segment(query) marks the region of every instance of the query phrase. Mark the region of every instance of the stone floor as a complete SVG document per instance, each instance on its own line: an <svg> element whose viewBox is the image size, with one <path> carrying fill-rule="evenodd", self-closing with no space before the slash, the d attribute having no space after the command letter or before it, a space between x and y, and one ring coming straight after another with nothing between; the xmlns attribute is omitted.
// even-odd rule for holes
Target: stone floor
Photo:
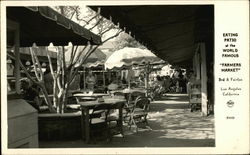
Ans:
<svg viewBox="0 0 250 155"><path fill-rule="evenodd" d="M150 112L148 118L150 128L141 125L137 133L133 127L130 131L126 126L124 127L125 135L124 139L121 135L115 136L111 142L102 141L95 144L85 144L82 140L68 141L63 141L39 142L41 148L73 148L96 147L215 147L214 119L213 115L204 117L199 111L195 112L190 112L188 105L188 99L186 94L167 94L160 99L152 102L150 106Z"/></svg>

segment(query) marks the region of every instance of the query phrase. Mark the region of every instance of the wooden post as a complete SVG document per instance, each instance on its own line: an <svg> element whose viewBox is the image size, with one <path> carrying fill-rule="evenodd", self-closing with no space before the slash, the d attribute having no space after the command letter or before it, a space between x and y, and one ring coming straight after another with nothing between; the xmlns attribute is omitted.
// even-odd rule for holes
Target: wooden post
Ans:
<svg viewBox="0 0 250 155"><path fill-rule="evenodd" d="M6 28L14 32L14 51L16 60L15 63L14 73L16 81L15 80L15 85L16 93L19 94L21 93L20 78L21 78L20 73L20 66L19 62L20 58L20 54L19 50L20 46L20 33L19 24L11 20L7 20L7 25L8 27Z"/></svg>
<svg viewBox="0 0 250 155"><path fill-rule="evenodd" d="M196 55L196 72L197 70L196 75L196 79L201 79L201 61L200 57L201 57L199 52L197 52Z"/></svg>
<svg viewBox="0 0 250 155"><path fill-rule="evenodd" d="M207 102L207 77L206 60L206 54L205 43L201 43L200 45L201 59L201 96L202 106L201 104L202 108L202 116L206 116L208 115Z"/></svg>
<svg viewBox="0 0 250 155"><path fill-rule="evenodd" d="M196 52L198 51L196 51L194 56L193 57L193 70L195 74L196 72Z"/></svg>
<svg viewBox="0 0 250 155"><path fill-rule="evenodd" d="M19 94L21 93L20 84L20 77L21 79L20 70L20 65L18 61L15 61L15 74L16 80L15 85L17 93ZM17 29L15 32L15 52L16 60L20 60L20 54L19 50L20 46L19 29L19 25Z"/></svg>

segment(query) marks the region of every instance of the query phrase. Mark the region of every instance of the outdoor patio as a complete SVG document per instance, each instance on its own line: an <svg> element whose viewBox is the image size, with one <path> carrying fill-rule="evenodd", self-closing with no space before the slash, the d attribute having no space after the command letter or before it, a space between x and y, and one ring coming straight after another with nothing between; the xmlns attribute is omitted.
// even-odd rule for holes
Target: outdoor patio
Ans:
<svg viewBox="0 0 250 155"><path fill-rule="evenodd" d="M214 116L202 117L200 111L194 112L190 112L188 105L188 96L185 94L167 94L161 98L163 99L151 102L149 115L147 119L152 130L141 126L137 134L133 127L130 131L128 127L124 126L125 137L124 138L120 135L114 136L112 142L101 141L96 144L85 144L82 140L70 141L39 141L39 148L73 148L96 147L215 147L214 120Z"/></svg>
<svg viewBox="0 0 250 155"><path fill-rule="evenodd" d="M215 147L214 124L214 118L208 114L213 113L213 70L208 70L213 64L213 25L213 6L165 6L137 6L119 7L116 14L111 10L118 8L106 6L88 6L83 8L67 6L57 7L46 6L22 7L7 7L7 30L8 40L7 44L8 92L8 148L76 148L99 147ZM111 40L116 46L105 49L101 46ZM86 24L82 23L78 15L86 14L86 10L91 12L84 20ZM135 125L137 121L145 122L148 126L141 124ZM111 36L104 36L112 29ZM114 131L122 134L113 136ZM139 16L147 14L147 19ZM190 18L197 19L189 23ZM141 17L133 19L135 15ZM110 16L115 20L108 20ZM137 23L128 23L133 20ZM169 69L162 70L165 66ZM127 16L119 16L120 13ZM154 18L158 16L163 18ZM95 29L99 31L94 33Z"/></svg>

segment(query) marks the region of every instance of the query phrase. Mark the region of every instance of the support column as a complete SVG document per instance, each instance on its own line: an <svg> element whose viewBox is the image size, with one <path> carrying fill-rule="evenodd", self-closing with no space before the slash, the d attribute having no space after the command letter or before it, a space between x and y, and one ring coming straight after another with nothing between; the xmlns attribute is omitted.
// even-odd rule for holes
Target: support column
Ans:
<svg viewBox="0 0 250 155"><path fill-rule="evenodd" d="M196 55L196 79L201 79L201 57L199 52L197 52Z"/></svg>
<svg viewBox="0 0 250 155"><path fill-rule="evenodd" d="M16 59L15 64L15 76L16 80L15 85L16 91L19 95L21 93L20 82L21 75L20 74L20 66L19 62L20 58L20 54L19 50L20 46L19 31L19 26L18 28L15 32L15 55Z"/></svg>
<svg viewBox="0 0 250 155"><path fill-rule="evenodd" d="M206 116L208 115L207 102L207 77L206 60L206 54L205 43L201 43L200 45L201 61L201 94L202 110L202 116Z"/></svg>
<svg viewBox="0 0 250 155"><path fill-rule="evenodd" d="M21 93L20 84L20 66L19 62L20 58L20 54L19 50L20 46L20 33L19 24L11 20L7 20L7 27L8 25L7 29L9 29L9 30L14 32L14 46L15 60L16 58L15 63L14 74L15 78L16 82L15 80L15 85L16 93L19 94Z"/></svg>

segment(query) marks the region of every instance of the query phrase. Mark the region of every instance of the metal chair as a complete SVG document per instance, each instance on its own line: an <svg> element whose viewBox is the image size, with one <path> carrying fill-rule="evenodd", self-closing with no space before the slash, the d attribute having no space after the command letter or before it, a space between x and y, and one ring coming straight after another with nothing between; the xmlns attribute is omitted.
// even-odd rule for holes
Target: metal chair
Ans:
<svg viewBox="0 0 250 155"><path fill-rule="evenodd" d="M138 132L138 128L137 123L145 123L147 127L148 125L147 116L148 114L150 101L147 97L139 96L138 96L135 101L133 105L130 105L126 108L125 109L127 112L124 119L125 121L127 117L128 119L129 128L131 129L131 126L134 125L135 125L137 133Z"/></svg>
<svg viewBox="0 0 250 155"><path fill-rule="evenodd" d="M98 105L96 105L93 109L89 116L90 133L90 137L92 140L92 142L96 143L96 140L99 138L103 138L104 136L106 140L109 141L110 141L111 137L108 125L108 120L107 120L109 113L110 109L109 109L108 105L102 104Z"/></svg>
<svg viewBox="0 0 250 155"><path fill-rule="evenodd" d="M135 122L136 123L145 123L146 126L149 126L147 119L147 117L149 110L150 100L146 97L138 97L135 102L135 106L134 110L132 114L133 119ZM136 125L137 128L136 128L138 132L138 128Z"/></svg>
<svg viewBox="0 0 250 155"><path fill-rule="evenodd" d="M113 109L117 109L118 108L114 105L102 104L99 105L96 105L93 109L92 113L90 115L90 136L93 138L94 142L95 142L98 137L98 133L100 136L104 136L108 142L113 140L112 139L113 135L120 133L124 137L123 131L122 128L122 124L119 124L119 115L118 115L115 113L111 113ZM97 113L101 111L103 111L103 114L102 112L101 116Z"/></svg>
<svg viewBox="0 0 250 155"><path fill-rule="evenodd" d="M145 93L139 91L135 91L131 93L130 95L130 99L132 102L136 102L134 101L138 98L136 97L145 97Z"/></svg>

